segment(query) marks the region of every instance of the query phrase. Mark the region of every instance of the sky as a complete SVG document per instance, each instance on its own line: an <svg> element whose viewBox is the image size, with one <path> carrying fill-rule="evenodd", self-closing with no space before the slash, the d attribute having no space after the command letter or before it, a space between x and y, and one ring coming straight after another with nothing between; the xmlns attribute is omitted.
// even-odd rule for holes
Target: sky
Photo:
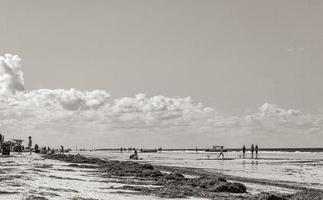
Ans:
<svg viewBox="0 0 323 200"><path fill-rule="evenodd" d="M11 0L1 0L0 15L0 65L0 106L2 110L0 117L0 128L7 138L26 138L31 135L36 143L53 146L107 147L133 146L145 148L165 147L174 148L210 147L214 145L224 145L228 147L238 147L255 143L263 147L322 147L323 131L323 78L323 26L321 22L323 15L323 3L318 0L259 1L255 0L239 1L215 0L167 0L163 1L139 0L68 0L31 0L27 1Z"/></svg>

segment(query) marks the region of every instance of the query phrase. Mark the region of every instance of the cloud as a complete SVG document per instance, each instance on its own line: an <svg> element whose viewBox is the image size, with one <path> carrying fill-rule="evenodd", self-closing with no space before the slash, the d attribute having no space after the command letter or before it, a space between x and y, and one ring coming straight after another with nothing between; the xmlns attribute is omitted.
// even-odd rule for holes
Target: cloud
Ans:
<svg viewBox="0 0 323 200"><path fill-rule="evenodd" d="M62 136L68 130L72 130L76 132L91 129L95 135L96 132L117 129L137 129L178 127L191 126L202 120L214 110L201 105L203 104L194 102L191 97L182 98L178 97L171 98L160 95L151 97L148 97L144 94L138 94L134 97L126 97L114 99L104 90L82 91L74 89L54 89L56 90L43 89L28 91L24 91L24 87L23 74L21 66L21 59L16 55L7 54L3 57L0 57L1 66L0 99L0 124L4 130L12 130L15 132L19 132L23 135L41 131L50 132L61 131Z"/></svg>
<svg viewBox="0 0 323 200"><path fill-rule="evenodd" d="M199 103L195 103L190 97L182 98L172 98L161 96L147 97L143 94L139 94L134 97L125 97L113 100L107 92L102 90L88 91L79 91L74 89L66 90L52 90L42 89L13 95L1 95L0 100L0 125L2 129L12 134L16 137L20 137L24 138L30 135L41 137L49 143L54 141L46 137L45 135L56 138L57 142L71 144L75 138L82 138L87 141L88 137L105 136L114 132L121 134L125 132L140 132L144 134L149 130L158 132L167 129L190 129L197 130L199 126L214 110L203 106Z"/></svg>
<svg viewBox="0 0 323 200"><path fill-rule="evenodd" d="M299 48L295 47L291 46L292 47L289 47L285 50L289 53L296 52L304 52L305 50L305 48L301 47L297 47Z"/></svg>
<svg viewBox="0 0 323 200"><path fill-rule="evenodd" d="M251 123L254 122L272 122L279 123L281 122L294 120L299 118L303 116L301 112L301 111L293 109L287 109L281 108L276 105L271 104L267 103L265 103L257 109L259 111L251 115L247 115L245 118L246 121Z"/></svg>
<svg viewBox="0 0 323 200"><path fill-rule="evenodd" d="M0 94L10 93L11 94L15 94L24 90L24 83L23 74L21 66L21 61L20 57L16 55L7 54L6 53L4 57L0 56Z"/></svg>
<svg viewBox="0 0 323 200"><path fill-rule="evenodd" d="M32 134L44 143L57 145L61 143L69 144L76 143L93 144L97 143L106 144L102 138L113 137L112 141L120 135L134 139L128 134L134 134L139 138L141 133L145 139L152 132L170 138L174 135L179 135L183 138L190 138L200 134L201 139L206 136L223 138L231 137L236 139L247 135L265 135L269 136L292 134L319 134L323 132L323 114L305 114L295 109L287 109L268 103L264 103L254 113L243 116L222 116L213 108L203 106L201 102L196 102L190 97L166 97L161 95L149 97L144 94L138 94L133 97L112 98L110 94L104 90L82 91L74 89L57 89L53 90L47 89L24 91L24 84L21 60L17 55L6 54L4 57L0 57L0 126L2 130L7 132L13 137L24 138Z"/></svg>
<svg viewBox="0 0 323 200"><path fill-rule="evenodd" d="M282 108L276 105L266 103L258 108L258 112L256 112L250 115L247 115L243 118L242 123L244 127L249 129L250 132L255 133L262 133L270 135L275 135L273 134L282 135L290 134L295 135L309 136L316 133L323 133L323 116L320 114L303 114L300 110L292 109L288 109Z"/></svg>

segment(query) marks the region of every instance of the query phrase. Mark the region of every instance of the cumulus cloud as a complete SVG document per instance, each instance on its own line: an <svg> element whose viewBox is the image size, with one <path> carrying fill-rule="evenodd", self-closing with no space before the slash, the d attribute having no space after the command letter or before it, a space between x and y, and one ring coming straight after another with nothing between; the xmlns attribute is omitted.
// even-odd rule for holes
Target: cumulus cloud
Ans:
<svg viewBox="0 0 323 200"><path fill-rule="evenodd" d="M292 109L288 109L280 108L279 106L267 103L265 103L257 109L259 111L251 115L247 115L244 119L246 123L255 124L255 123L262 124L273 124L275 127L277 124L284 123L293 121L297 121L304 116L303 115L299 110Z"/></svg>
<svg viewBox="0 0 323 200"><path fill-rule="evenodd" d="M4 55L6 56L0 56L0 94L4 94L7 93L11 94L15 94L24 90L24 81L23 74L21 66L21 61L20 57L16 55L6 54Z"/></svg>
<svg viewBox="0 0 323 200"><path fill-rule="evenodd" d="M7 54L0 58L0 126L2 130L7 131L16 137L25 137L29 135L36 135L43 138L47 143L78 140L83 141L89 141L84 137L98 138L96 142L107 136L115 133L119 134L123 132L145 133L150 132L171 132L175 134L194 134L219 135L223 136L227 134L238 136L246 134L284 134L288 133L299 134L307 133L311 134L322 133L323 127L323 114L313 115L305 114L295 109L287 109L268 103L261 105L255 113L242 116L222 116L212 108L204 106L190 97L166 97L161 95L149 97L144 94L138 94L133 97L112 98L105 90L82 91L74 89L57 89L53 90L43 89L28 91L24 91L24 81L20 58L16 55Z"/></svg>
<svg viewBox="0 0 323 200"><path fill-rule="evenodd" d="M21 66L21 59L16 55L7 54L3 57L0 57L1 68L0 81L0 108L2 111L0 114L0 124L3 129L10 129L28 134L34 131L64 131L73 129L75 131L83 130L91 128L95 132L115 129L162 128L186 126L192 126L198 122L203 120L213 112L212 108L205 107L200 103L195 103L191 97L180 98L180 97L171 98L160 95L158 96L148 97L144 94L138 94L134 97L126 97L114 99L104 90L82 91L74 89L54 89L56 90L43 89L28 91L24 91L24 87L23 74Z"/></svg>

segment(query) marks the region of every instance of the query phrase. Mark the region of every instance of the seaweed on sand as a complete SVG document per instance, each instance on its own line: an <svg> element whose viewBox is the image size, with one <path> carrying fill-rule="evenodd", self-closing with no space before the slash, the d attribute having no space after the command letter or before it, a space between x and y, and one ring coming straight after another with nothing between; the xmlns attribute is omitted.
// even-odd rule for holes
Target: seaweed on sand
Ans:
<svg viewBox="0 0 323 200"><path fill-rule="evenodd" d="M72 155L54 154L45 156L45 158L59 160L68 162L77 167L80 166L74 163L82 164L97 164L103 177L133 177L142 181L154 181L159 187L131 186L123 186L116 189L136 191L141 194L152 195L158 195L156 196L175 198L192 196L199 197L213 197L217 195L217 193L246 193L246 186L240 183L235 183L227 182L224 177L212 176L204 176L196 178L185 178L185 176L177 172L173 172L169 174L163 173L149 164L141 164L131 161L108 161L95 158L90 158L79 155Z"/></svg>
<svg viewBox="0 0 323 200"><path fill-rule="evenodd" d="M74 167L84 167L88 166L97 168L102 177L111 178L109 177L117 178L121 183L132 184L110 189L118 189L124 191L131 191L136 194L143 195L154 195L162 197L175 198L182 198L192 196L197 197L217 199L230 199L235 200L239 199L258 200L319 200L323 199L323 191L310 189L302 190L294 194L278 194L262 193L254 195L247 193L247 189L246 186L240 183L230 182L220 174L216 175L211 175L199 174L199 177L187 178L175 167L170 174L164 173L149 164L142 164L132 161L109 161L96 158L90 158L79 155L71 155L56 154L52 155L46 155L45 158L59 160L71 163L70 165ZM135 180L139 180L141 184L147 182L141 185L134 185ZM160 187L147 187L147 185L155 185ZM130 178L133 182L129 181Z"/></svg>

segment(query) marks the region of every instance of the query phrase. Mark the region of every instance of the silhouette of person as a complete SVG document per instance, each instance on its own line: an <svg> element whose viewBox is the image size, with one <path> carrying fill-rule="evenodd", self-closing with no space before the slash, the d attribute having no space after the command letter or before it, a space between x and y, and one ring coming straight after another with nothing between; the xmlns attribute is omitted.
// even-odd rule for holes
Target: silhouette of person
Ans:
<svg viewBox="0 0 323 200"><path fill-rule="evenodd" d="M39 147L36 143L34 147L35 149L35 153L38 153L38 149Z"/></svg>
<svg viewBox="0 0 323 200"><path fill-rule="evenodd" d="M139 156L138 158L138 154L137 149L134 149L134 154L130 155L130 159L137 160L138 160Z"/></svg>
<svg viewBox="0 0 323 200"><path fill-rule="evenodd" d="M242 150L243 154L243 158L245 158L245 156L246 148L244 144Z"/></svg>
<svg viewBox="0 0 323 200"><path fill-rule="evenodd" d="M252 159L253 157L254 159L254 145L252 143L251 148Z"/></svg>
<svg viewBox="0 0 323 200"><path fill-rule="evenodd" d="M30 154L31 156L32 152L32 138L33 137L29 136L28 147Z"/></svg>
<svg viewBox="0 0 323 200"><path fill-rule="evenodd" d="M257 144L255 147L256 158L258 158L258 151L259 149Z"/></svg>
<svg viewBox="0 0 323 200"><path fill-rule="evenodd" d="M220 153L217 158L218 160L221 155L223 160L224 158L223 149L224 151L223 147L222 145L220 149Z"/></svg>

